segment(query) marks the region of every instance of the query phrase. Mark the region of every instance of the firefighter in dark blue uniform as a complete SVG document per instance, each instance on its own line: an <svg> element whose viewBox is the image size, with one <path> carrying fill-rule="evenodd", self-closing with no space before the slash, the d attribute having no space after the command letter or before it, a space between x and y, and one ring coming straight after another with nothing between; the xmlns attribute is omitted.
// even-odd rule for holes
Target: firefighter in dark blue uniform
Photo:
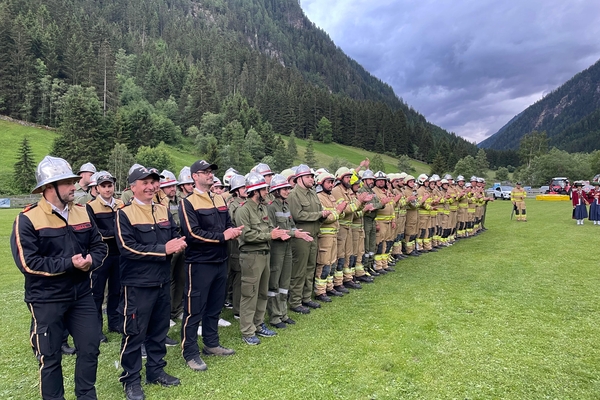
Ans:
<svg viewBox="0 0 600 400"><path fill-rule="evenodd" d="M39 362L40 390L43 399L64 399L64 391L61 361L61 343L65 328L74 339L77 355L75 370L75 393L78 399L96 399L95 383L99 351L98 333L100 328L91 289L90 273L101 266L107 254L107 247L103 242L95 223L89 217L84 206L73 205L75 185L79 177L73 173L69 164L63 159L46 156L37 167L36 176L37 184L32 193L42 193L42 199L36 204L29 206L17 216L11 237L11 248L16 265L25 276L25 299L32 316L30 336L34 352Z"/></svg>
<svg viewBox="0 0 600 400"><path fill-rule="evenodd" d="M121 255L120 276L122 288L119 309L123 318L121 354L121 364L123 371L119 379L123 384L127 400L143 400L144 395L141 385L140 371L142 367L141 347L144 343L147 352L146 373L146 383L156 383L166 386L178 385L180 380L164 372L166 351L165 342L169 328L170 312L170 268L172 254L183 251L186 246L184 238L180 237L177 226L167 208L152 201L160 175L143 167L138 167L131 172L128 179L134 196L129 204L118 210L116 220L116 231L117 243Z"/></svg>
<svg viewBox="0 0 600 400"><path fill-rule="evenodd" d="M200 355L197 337L198 327L201 321L204 346L202 353L206 355L228 356L235 352L220 345L218 331L219 316L225 300L228 266L227 241L239 237L242 227L235 227L231 221L226 203L222 196L209 192L213 182L213 171L217 169L216 165L199 160L190 167L192 178L196 184L193 193L181 200L179 211L182 232L188 244L185 254L186 281L184 291L184 310L182 330L182 349L183 357L190 368L196 371L201 371L207 368Z"/></svg>
<svg viewBox="0 0 600 400"><path fill-rule="evenodd" d="M92 273L92 290L98 313L100 324L100 342L107 342L106 336L102 332L103 319L102 306L104 300L105 290L108 284L107 303L106 311L108 322L108 332L120 332L120 317L117 309L119 304L120 292L119 265L119 252L115 237L115 220L117 210L123 206L123 201L114 198L114 186L116 179L108 171L101 171L97 173L96 181L99 193L97 197L86 205L88 213L96 224L104 242L108 247L108 255L102 266Z"/></svg>

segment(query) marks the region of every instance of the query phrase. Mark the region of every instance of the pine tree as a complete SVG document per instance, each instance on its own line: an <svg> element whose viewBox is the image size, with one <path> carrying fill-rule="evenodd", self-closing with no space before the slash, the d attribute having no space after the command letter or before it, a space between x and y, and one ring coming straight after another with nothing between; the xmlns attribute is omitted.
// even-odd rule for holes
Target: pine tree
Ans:
<svg viewBox="0 0 600 400"><path fill-rule="evenodd" d="M131 153L128 150L125 144L116 143L110 154L108 168L111 173L116 179L116 183L115 188L117 192L120 192L126 188L128 184L127 182L128 172L129 168L135 163L135 159Z"/></svg>
<svg viewBox="0 0 600 400"><path fill-rule="evenodd" d="M18 153L17 161L14 165L14 171L13 180L15 188L19 193L29 193L34 188L36 184L35 171L36 165L34 161L32 151L27 137L25 137L21 143Z"/></svg>
<svg viewBox="0 0 600 400"><path fill-rule="evenodd" d="M412 166L410 157L409 156L404 154L405 155L401 155L398 159L397 167L399 171L408 173L409 174L416 172L415 168Z"/></svg>
<svg viewBox="0 0 600 400"><path fill-rule="evenodd" d="M282 137L276 136L275 141L273 156L275 162L272 168L277 171L281 171L292 166L293 160L289 155L288 149L285 143L281 138Z"/></svg>
<svg viewBox="0 0 600 400"><path fill-rule="evenodd" d="M317 163L316 157L315 157L313 140L312 136L313 135L309 136L308 141L305 152L304 159L304 163L310 167L311 167L315 168Z"/></svg>
<svg viewBox="0 0 600 400"><path fill-rule="evenodd" d="M369 168L374 172L381 171L385 172L385 165L383 160L380 154L376 154L370 162L370 166Z"/></svg>
<svg viewBox="0 0 600 400"><path fill-rule="evenodd" d="M316 129L318 140L320 140L326 144L331 143L333 139L332 128L331 122L325 117L322 117L319 121Z"/></svg>
<svg viewBox="0 0 600 400"><path fill-rule="evenodd" d="M289 153L289 158L293 161L298 158L298 153L297 146L295 142L295 138L296 138L294 131L292 130L289 137L287 145L288 155Z"/></svg>
<svg viewBox="0 0 600 400"><path fill-rule="evenodd" d="M440 175L447 171L448 169L446 163L446 159L442 154L441 152L438 152L431 165L430 171L430 175L436 174Z"/></svg>

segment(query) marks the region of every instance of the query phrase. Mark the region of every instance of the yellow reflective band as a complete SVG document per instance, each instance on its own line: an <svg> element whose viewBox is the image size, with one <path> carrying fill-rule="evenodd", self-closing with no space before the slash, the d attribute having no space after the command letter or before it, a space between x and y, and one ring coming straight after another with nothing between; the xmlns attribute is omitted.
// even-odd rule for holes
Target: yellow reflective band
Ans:
<svg viewBox="0 0 600 400"><path fill-rule="evenodd" d="M378 216L374 219L376 220L381 221L391 221L393 220L395 216L393 215L384 215L382 216Z"/></svg>
<svg viewBox="0 0 600 400"><path fill-rule="evenodd" d="M337 234L338 230L337 228L327 228L322 227L321 229L320 227L320 233L323 234Z"/></svg>
<svg viewBox="0 0 600 400"><path fill-rule="evenodd" d="M339 223L340 225L349 226L351 225L351 221L349 220L340 220Z"/></svg>

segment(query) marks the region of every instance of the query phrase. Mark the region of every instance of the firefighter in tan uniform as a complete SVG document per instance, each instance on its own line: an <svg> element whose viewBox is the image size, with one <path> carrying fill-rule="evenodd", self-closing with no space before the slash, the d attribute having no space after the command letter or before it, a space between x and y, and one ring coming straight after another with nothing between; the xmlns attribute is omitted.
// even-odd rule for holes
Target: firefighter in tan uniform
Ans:
<svg viewBox="0 0 600 400"><path fill-rule="evenodd" d="M375 271L380 274L385 274L394 270L387 266L388 254L391 250L393 242L393 232L396 226L395 219L395 214L394 199L392 194L388 192L387 185L388 179L386 174L379 170L375 175L375 185L373 191L384 207L378 210L375 220L377 227L376 241L377 245L376 253L374 257L375 263Z"/></svg>
<svg viewBox="0 0 600 400"><path fill-rule="evenodd" d="M406 203L406 216L404 240L403 242L405 255L416 256L420 255L416 248L416 240L419 234L418 225L418 210L420 206L415 179L415 177L411 175L407 175L404 180L405 184L404 188L402 189Z"/></svg>
<svg viewBox="0 0 600 400"><path fill-rule="evenodd" d="M527 194L525 190L521 186L521 182L517 182L515 187L511 192L511 200L515 209L515 213L517 216L517 221L521 221L526 222L527 220L526 212L525 199Z"/></svg>
<svg viewBox="0 0 600 400"><path fill-rule="evenodd" d="M445 200L442 195L439 189L439 184L440 178L437 174L433 174L430 178L429 183L429 188L432 198L432 203L433 207L430 213L430 221L431 223L430 236L432 240L432 248L435 249L440 248L442 231L441 224L441 220L443 212L443 204Z"/></svg>
<svg viewBox="0 0 600 400"><path fill-rule="evenodd" d="M440 194L443 198L443 202L442 207L440 210L441 236L441 246L451 246L450 240L451 228L451 219L450 217L451 213L450 208L454 202L450 188L448 180L444 178L439 181L441 185L439 188Z"/></svg>
<svg viewBox="0 0 600 400"><path fill-rule="evenodd" d="M366 192L361 192L360 194L365 193L369 195L368 203L364 205L362 209L358 210L354 213L353 220L351 225L352 239L352 247L353 255L356 263L354 267L355 275L356 280L365 283L372 283L374 282L373 278L365 271L365 267L363 263L365 251L364 243L365 239L364 224L364 213L374 210L374 205L370 202L374 196ZM356 197L359 193L362 183L358 175L355 172L350 179L350 183L353 194Z"/></svg>
<svg viewBox="0 0 600 400"><path fill-rule="evenodd" d="M426 174L420 174L417 180L419 186L417 190L418 202L420 204L418 210L418 238L416 239L418 251L421 252L426 252L431 250L431 238L429 237L430 219L430 211L432 208L432 200L430 192L427 187L428 177Z"/></svg>
<svg viewBox="0 0 600 400"><path fill-rule="evenodd" d="M466 198L467 196L467 230L466 237L470 237L473 236L473 227L475 224L475 215L477 204L476 206L477 199L473 190L473 187L470 182L465 183L465 187L467 190Z"/></svg>
<svg viewBox="0 0 600 400"><path fill-rule="evenodd" d="M453 178L450 174L446 174L444 177L448 184L448 187L446 191L446 195L449 212L448 228L450 231L448 235L448 245L454 243L456 239L456 235L458 220L457 222L458 204L458 197L459 191L454 183Z"/></svg>
<svg viewBox="0 0 600 400"><path fill-rule="evenodd" d="M406 173L392 174L390 180L392 187L392 192L394 196L396 219L396 228L393 236L394 240L391 255L391 260L393 265L397 261L406 257L402 252L402 245L405 233L406 224L407 200L403 192L404 180L407 175Z"/></svg>
<svg viewBox="0 0 600 400"><path fill-rule="evenodd" d="M467 216L468 202L467 191L465 179L462 175L459 175L456 180L456 184L458 207L457 217L458 223L457 234L457 238L465 238L467 233L467 229L468 215Z"/></svg>
<svg viewBox="0 0 600 400"><path fill-rule="evenodd" d="M348 288L357 289L361 289L360 284L354 282L356 260L357 256L353 255L353 240L351 228L355 213L360 210L365 202L371 199L371 195L367 193L362 193L355 195L351 188L350 180L354 172L346 167L342 167L337 170L335 175L337 182L332 190L332 194L337 204L345 202L346 206L343 212L343 216L339 219L340 228L337 235L337 266L334 275L334 286L339 286L343 285Z"/></svg>
<svg viewBox="0 0 600 400"><path fill-rule="evenodd" d="M325 302L331 302L331 298L327 295L329 293L335 296L340 296L340 293L347 293L348 291L342 284L341 280L338 280L338 285L334 285L334 271L338 261L337 242L337 235L339 231L339 219L344 216L343 211L346 208L347 204L344 200L337 204L332 192L335 177L331 174L327 172L322 172L316 179L318 193L317 194L323 210L331 212L321 223L318 236L318 246L317 264L315 272L314 287L315 298L320 301Z"/></svg>

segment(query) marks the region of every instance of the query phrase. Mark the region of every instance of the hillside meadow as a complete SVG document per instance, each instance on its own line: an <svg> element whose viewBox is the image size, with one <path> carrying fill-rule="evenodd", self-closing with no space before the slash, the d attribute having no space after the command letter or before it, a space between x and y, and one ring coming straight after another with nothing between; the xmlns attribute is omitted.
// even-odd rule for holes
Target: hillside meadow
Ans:
<svg viewBox="0 0 600 400"><path fill-rule="evenodd" d="M0 190L9 186L13 178L14 167L23 138L27 137L30 143L35 162L39 162L44 156L50 153L53 141L57 134L55 131L48 130L41 128L26 126L0 119L0 139L4 145L0 149ZM354 147L334 143L326 144L314 142L315 155L319 166L327 167L335 157L346 160L353 165L357 165L366 157L373 159L375 153ZM183 166L189 166L201 157L195 149L194 139L185 137L177 146L164 145L173 162L176 176ZM397 159L386 155L381 155L385 165L385 172L397 172ZM298 158L293 161L296 165L302 162L308 141L297 138ZM429 172L429 166L425 163L415 160L410 161L417 174ZM221 177L228 166L221 166L223 171L217 176ZM282 136L283 140L287 143L288 137ZM71 166L75 169L80 166Z"/></svg>
<svg viewBox="0 0 600 400"><path fill-rule="evenodd" d="M253 348L242 343L238 324L228 309L222 316L233 322L232 327L220 328L222 345L236 349L237 354L227 359L207 358L208 372L196 373L187 368L177 347L168 348L166 371L181 378L181 386L167 389L155 386L143 386L149 399L343 399L597 399L599 394L600 338L597 325L600 318L600 253L595 250L600 228L589 223L578 227L570 218L570 203L527 200L529 220L525 223L510 220L511 203L505 200L489 204L486 223L488 231L435 253L400 261L395 273L377 278L376 282L306 315L292 315L298 323ZM28 341L30 317L23 299L23 276L14 265L9 248L9 233L17 210L0 210L1 313L4 321L0 330L0 399L31 399L38 397L37 364ZM116 399L124 397L117 379L120 336L109 333L109 342L101 345L97 386L99 398ZM67 399L73 399L73 356L63 358ZM179 323L170 332L171 337L179 337Z"/></svg>

